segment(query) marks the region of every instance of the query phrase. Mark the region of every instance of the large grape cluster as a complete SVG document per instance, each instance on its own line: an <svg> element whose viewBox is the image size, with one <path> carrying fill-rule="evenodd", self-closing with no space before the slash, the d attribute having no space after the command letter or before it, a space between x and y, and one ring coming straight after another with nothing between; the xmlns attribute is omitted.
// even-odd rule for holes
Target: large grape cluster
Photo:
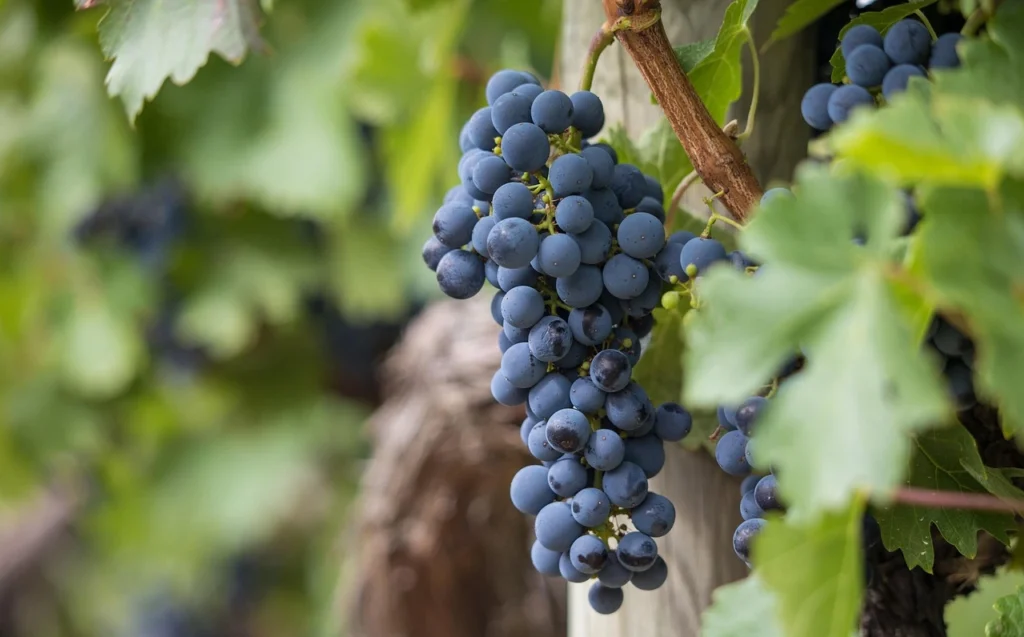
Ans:
<svg viewBox="0 0 1024 637"><path fill-rule="evenodd" d="M677 403L654 406L645 391L632 377L665 287L683 281L703 263L726 258L725 250L712 239L697 247L692 234L684 232L666 238L663 186L631 164L621 163L611 146L587 141L601 131L605 118L601 100L588 90L570 94L543 89L532 74L506 69L491 77L486 87L487 105L474 113L461 131L460 183L449 191L433 222L434 236L424 245L423 256L445 294L461 299L475 295L487 281L496 289L490 310L500 327L501 366L490 383L494 399L508 406L527 404L521 439L539 463L519 470L511 484L511 502L523 513L536 516L532 561L539 572L578 583L596 579L589 593L590 605L599 613L614 613L622 604L626 583L645 591L660 587L668 576L655 539L670 532L676 513L670 500L649 490L648 480L660 472L666 459L663 443L681 441L691 430L692 416ZM698 249L682 254L692 242Z"/></svg>
<svg viewBox="0 0 1024 637"><path fill-rule="evenodd" d="M830 83L815 84L805 93L801 105L801 112L806 122L815 129L826 131L834 125L846 121L853 110L862 107L874 107L879 94L887 101L904 91L912 77L927 77L929 70L959 67L960 62L956 47L962 37L959 33L946 33L933 42L927 27L922 22L906 19L893 24L883 35L871 25L861 24L850 28L842 38L840 45L846 64L847 83L838 86Z"/></svg>

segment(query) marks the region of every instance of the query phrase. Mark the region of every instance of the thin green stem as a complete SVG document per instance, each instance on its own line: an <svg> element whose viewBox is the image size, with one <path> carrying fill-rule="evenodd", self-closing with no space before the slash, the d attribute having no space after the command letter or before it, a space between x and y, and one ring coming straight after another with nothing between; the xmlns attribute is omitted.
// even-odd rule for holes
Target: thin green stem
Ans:
<svg viewBox="0 0 1024 637"><path fill-rule="evenodd" d="M741 231L744 229L744 225L726 216L721 215L717 213L713 213L712 218L716 218L721 221L730 225L736 229Z"/></svg>
<svg viewBox="0 0 1024 637"><path fill-rule="evenodd" d="M969 37L975 35L980 28L986 23L989 17L989 13L982 7L978 7L970 15L961 31L962 36Z"/></svg>
<svg viewBox="0 0 1024 637"><path fill-rule="evenodd" d="M614 40L614 32L604 24L600 29L592 38L584 64L583 72L579 86L580 90L589 91L592 86L597 64L601 54Z"/></svg>
<svg viewBox="0 0 1024 637"><path fill-rule="evenodd" d="M746 42L749 49L752 61L753 83L753 92L747 118L745 129L736 139L743 140L747 139L753 132L757 108L758 108L760 89L760 69L759 54L755 44L753 36L749 29L744 28Z"/></svg>
<svg viewBox="0 0 1024 637"><path fill-rule="evenodd" d="M937 40L938 37L934 29L927 18L922 11L918 9L914 12L920 19L924 24L929 32L933 41Z"/></svg>

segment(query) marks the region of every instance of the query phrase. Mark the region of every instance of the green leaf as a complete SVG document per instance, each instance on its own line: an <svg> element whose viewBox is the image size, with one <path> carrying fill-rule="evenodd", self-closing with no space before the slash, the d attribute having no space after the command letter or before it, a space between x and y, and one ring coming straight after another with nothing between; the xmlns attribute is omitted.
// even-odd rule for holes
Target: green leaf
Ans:
<svg viewBox="0 0 1024 637"><path fill-rule="evenodd" d="M1024 182L1007 182L997 197L989 197L980 191L943 189L926 192L920 200L927 219L921 230L922 264L929 282L938 292L940 304L960 310L966 318L976 345L975 371L982 394L994 397L1002 411L1005 426L1019 433L1024 432L1024 397L1019 390L1024 384L1024 306L1020 295L1024 281L1022 258L1024 254ZM1005 208L990 208L1002 202Z"/></svg>
<svg viewBox="0 0 1024 637"><path fill-rule="evenodd" d="M685 73L689 74L695 66L710 56L714 51L716 42L716 38L709 38L674 48L675 54L678 61Z"/></svg>
<svg viewBox="0 0 1024 637"><path fill-rule="evenodd" d="M753 550L754 567L778 600L783 633L788 637L851 637L855 630L863 592L863 558L861 542L863 503L859 500L849 504L844 510L825 515L809 526L797 526L790 521L772 520L755 540Z"/></svg>
<svg viewBox="0 0 1024 637"><path fill-rule="evenodd" d="M849 29L860 24L865 24L873 27L883 34L894 24L921 9L937 2L937 0L919 0L889 7L881 11L870 11L862 13L841 29L838 39L840 41ZM830 60L833 69L831 80L835 83L841 82L845 75L845 60L841 50L838 45Z"/></svg>
<svg viewBox="0 0 1024 637"><path fill-rule="evenodd" d="M1005 513L948 509L933 509L917 506L898 505L879 509L875 516L881 526L883 543L888 550L902 552L909 568L920 567L931 574L934 560L931 526L935 525L944 538L970 559L977 554L977 535L982 529L1006 544L1009 540L1008 531L1014 529L1013 516ZM918 436L914 442L914 451L906 484L933 490L974 493L985 492L984 488L974 476L985 478L999 474L987 471L983 464L975 442L967 430L959 424L927 432ZM1004 478L1002 483L993 483L1000 492L1008 484ZM1009 485L1014 494L1009 497L1020 497L1019 491ZM1010 494L1000 493L1004 497Z"/></svg>
<svg viewBox="0 0 1024 637"><path fill-rule="evenodd" d="M689 78L714 120L720 125L724 124L728 107L742 95L742 77L741 60L742 48L751 36L747 24L757 5L757 0L734 0L727 9L715 41L714 51L698 63L688 74Z"/></svg>
<svg viewBox="0 0 1024 637"><path fill-rule="evenodd" d="M1017 637L1024 634L1024 586L1017 588L1016 594L1001 598L993 605L999 617L989 622L985 629L985 637Z"/></svg>
<svg viewBox="0 0 1024 637"><path fill-rule="evenodd" d="M249 0L220 0L213 2L198 0L183 0L172 2L161 0L104 0L109 8L100 23L100 43L105 55L114 60L106 79L111 96L120 96L125 105L129 118L134 120L145 100L153 98L167 78L178 84L186 84L207 61L212 51L233 63L240 63L248 49L261 46L258 31L259 9ZM75 0L78 8L88 8L100 3L95 0Z"/></svg>
<svg viewBox="0 0 1024 637"><path fill-rule="evenodd" d="M795 0L787 9L785 13L779 20L770 38L769 42L779 41L792 35L802 30L837 6L843 4L844 0Z"/></svg>
<svg viewBox="0 0 1024 637"><path fill-rule="evenodd" d="M904 212L895 191L881 182L859 176L837 177L820 167L806 166L798 175L795 198L776 200L761 210L740 237L740 248L765 265L755 276L746 276L727 267L711 268L698 288L701 307L688 326L684 398L695 407L736 403L762 386L800 347L808 358L802 372L784 382L758 426L758 458L779 468L780 489L793 507L811 512L843 505L857 488L885 491L902 481L909 450L908 434L938 422L947 413L945 393L934 369L913 339L912 328L898 304L890 277L889 245L900 230ZM863 248L852 242L861 233L868 238Z"/></svg>
<svg viewBox="0 0 1024 637"><path fill-rule="evenodd" d="M653 311L656 322L649 345L644 348L642 358L633 371L633 378L642 385L655 405L667 402L677 402L681 400L683 382L682 357L684 346L682 323L683 312L660 309Z"/></svg>
<svg viewBox="0 0 1024 637"><path fill-rule="evenodd" d="M1024 574L1003 567L996 574L979 578L977 584L977 589L969 595L957 597L947 604L945 614L949 637L977 637L985 634L985 625L992 620L994 602L1000 598L1013 593L1020 586L1024 586Z"/></svg>
<svg viewBox="0 0 1024 637"><path fill-rule="evenodd" d="M711 606L704 611L701 622L702 628L701 637L780 637L784 634L778 621L778 601L776 595L765 587L764 583L755 572L741 581L719 587L714 591Z"/></svg>
<svg viewBox="0 0 1024 637"><path fill-rule="evenodd" d="M101 299L85 298L77 304L64 327L63 342L59 345L60 367L64 380L72 390L86 398L95 399L108 399L124 391L133 379L141 364L143 351L140 337L129 321L113 313Z"/></svg>
<svg viewBox="0 0 1024 637"><path fill-rule="evenodd" d="M380 268L381 263L398 263L402 244L387 231L387 226L374 220L354 216L345 226L334 229L331 263L332 283L336 299L344 314L354 319L393 318L407 307L407 297L405 289L394 280L394 271Z"/></svg>

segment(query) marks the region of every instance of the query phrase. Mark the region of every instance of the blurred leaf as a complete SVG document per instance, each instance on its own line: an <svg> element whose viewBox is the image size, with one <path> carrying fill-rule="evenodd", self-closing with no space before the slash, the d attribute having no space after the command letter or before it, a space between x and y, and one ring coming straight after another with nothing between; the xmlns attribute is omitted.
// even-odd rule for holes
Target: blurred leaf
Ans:
<svg viewBox="0 0 1024 637"><path fill-rule="evenodd" d="M180 0L171 4L160 0L75 0L79 9L93 7L102 1L109 7L100 24L100 43L105 55L114 60L106 79L110 95L122 97L130 120L134 120L146 99L152 99L168 77L177 84L187 83L206 62L210 53L215 52L231 62L240 63L248 49L262 47L258 32L258 10L251 0L219 0L215 2L200 0Z"/></svg>
<svg viewBox="0 0 1024 637"><path fill-rule="evenodd" d="M843 4L844 0L797 0L788 6L785 13L779 20L770 38L769 43L784 39L802 30L817 20L838 5Z"/></svg>
<svg viewBox="0 0 1024 637"><path fill-rule="evenodd" d="M345 315L357 321L364 321L375 318L396 316L407 307L406 291L400 281L395 279L393 264L401 260L399 253L402 247L401 243L387 231L387 226L363 217L352 217L344 226L333 230L331 282L337 302Z"/></svg>
<svg viewBox="0 0 1024 637"><path fill-rule="evenodd" d="M740 581L717 588L713 594L712 605L704 611L701 622L702 626L701 637L782 637L783 633L778 617L778 601L775 594L768 590L759 576L755 573Z"/></svg>
<svg viewBox="0 0 1024 637"><path fill-rule="evenodd" d="M61 370L65 381L72 389L86 398L102 399L111 398L126 389L140 367L143 352L141 340L131 324L122 317L116 315L100 300L93 298L82 298L64 326L63 340L60 347Z"/></svg>
<svg viewBox="0 0 1024 637"><path fill-rule="evenodd" d="M1012 572L1006 569L1002 569L994 575L980 578L977 585L977 590L969 595L957 597L947 605L945 613L949 637L977 637L984 634L985 626L993 618L993 604L999 598L1012 593L1020 586L1024 586L1024 574Z"/></svg>
<svg viewBox="0 0 1024 637"><path fill-rule="evenodd" d="M655 405L667 402L677 402L681 401L683 380L682 357L684 346L682 323L683 313L659 308L654 311L656 323L651 335L651 342L643 349L643 356L633 372L633 377L645 390Z"/></svg>
<svg viewBox="0 0 1024 637"><path fill-rule="evenodd" d="M985 637L1015 637L1024 634L1024 585L1017 589L1015 594L1000 598L995 602L994 607L998 617L989 622L985 629Z"/></svg>
<svg viewBox="0 0 1024 637"><path fill-rule="evenodd" d="M875 28L884 35L893 24L938 1L936 0L918 0L913 2L908 2L885 8L881 11L867 11L859 15L844 26L839 33L838 39L840 42L848 30L853 27L862 24L866 24ZM831 79L832 83L841 83L846 73L845 60L841 50L838 46L829 61L833 68Z"/></svg>

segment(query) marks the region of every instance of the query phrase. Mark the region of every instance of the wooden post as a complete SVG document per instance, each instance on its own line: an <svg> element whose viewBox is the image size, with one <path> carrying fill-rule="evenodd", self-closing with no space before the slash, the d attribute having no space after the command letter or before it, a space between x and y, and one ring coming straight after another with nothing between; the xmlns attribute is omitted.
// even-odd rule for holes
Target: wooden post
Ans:
<svg viewBox="0 0 1024 637"><path fill-rule="evenodd" d="M651 489L670 497L677 509L677 521L672 533L658 542L670 569L669 581L657 592L644 592L627 587L625 604L615 616L601 616L591 610L586 598L589 584L569 585L569 637L696 637L700 631L700 614L708 606L714 588L745 576L746 568L732 552L731 534L739 523L739 481L726 475L706 453L689 453L678 447L671 447L664 471L652 481ZM813 35L805 34L774 45L761 60L761 93L754 135L742 147L761 184L790 180L795 164L805 156L809 132L800 117L799 104L804 90L813 82ZM593 89L603 99L608 123L621 122L635 139L663 116L657 106L650 104L649 89L626 53L614 43L603 55L597 69ZM559 76L564 90L572 90L580 80L582 59L591 38L605 19L602 4L593 0L565 0ZM664 27L674 45L715 37L728 3L718 0L663 0ZM757 43L764 42L789 0L763 0L755 13L751 26ZM747 62L744 71L746 89L744 99L733 107L731 116L745 122L752 76ZM711 192L697 185L689 190L683 202L696 211L703 206L701 199Z"/></svg>

